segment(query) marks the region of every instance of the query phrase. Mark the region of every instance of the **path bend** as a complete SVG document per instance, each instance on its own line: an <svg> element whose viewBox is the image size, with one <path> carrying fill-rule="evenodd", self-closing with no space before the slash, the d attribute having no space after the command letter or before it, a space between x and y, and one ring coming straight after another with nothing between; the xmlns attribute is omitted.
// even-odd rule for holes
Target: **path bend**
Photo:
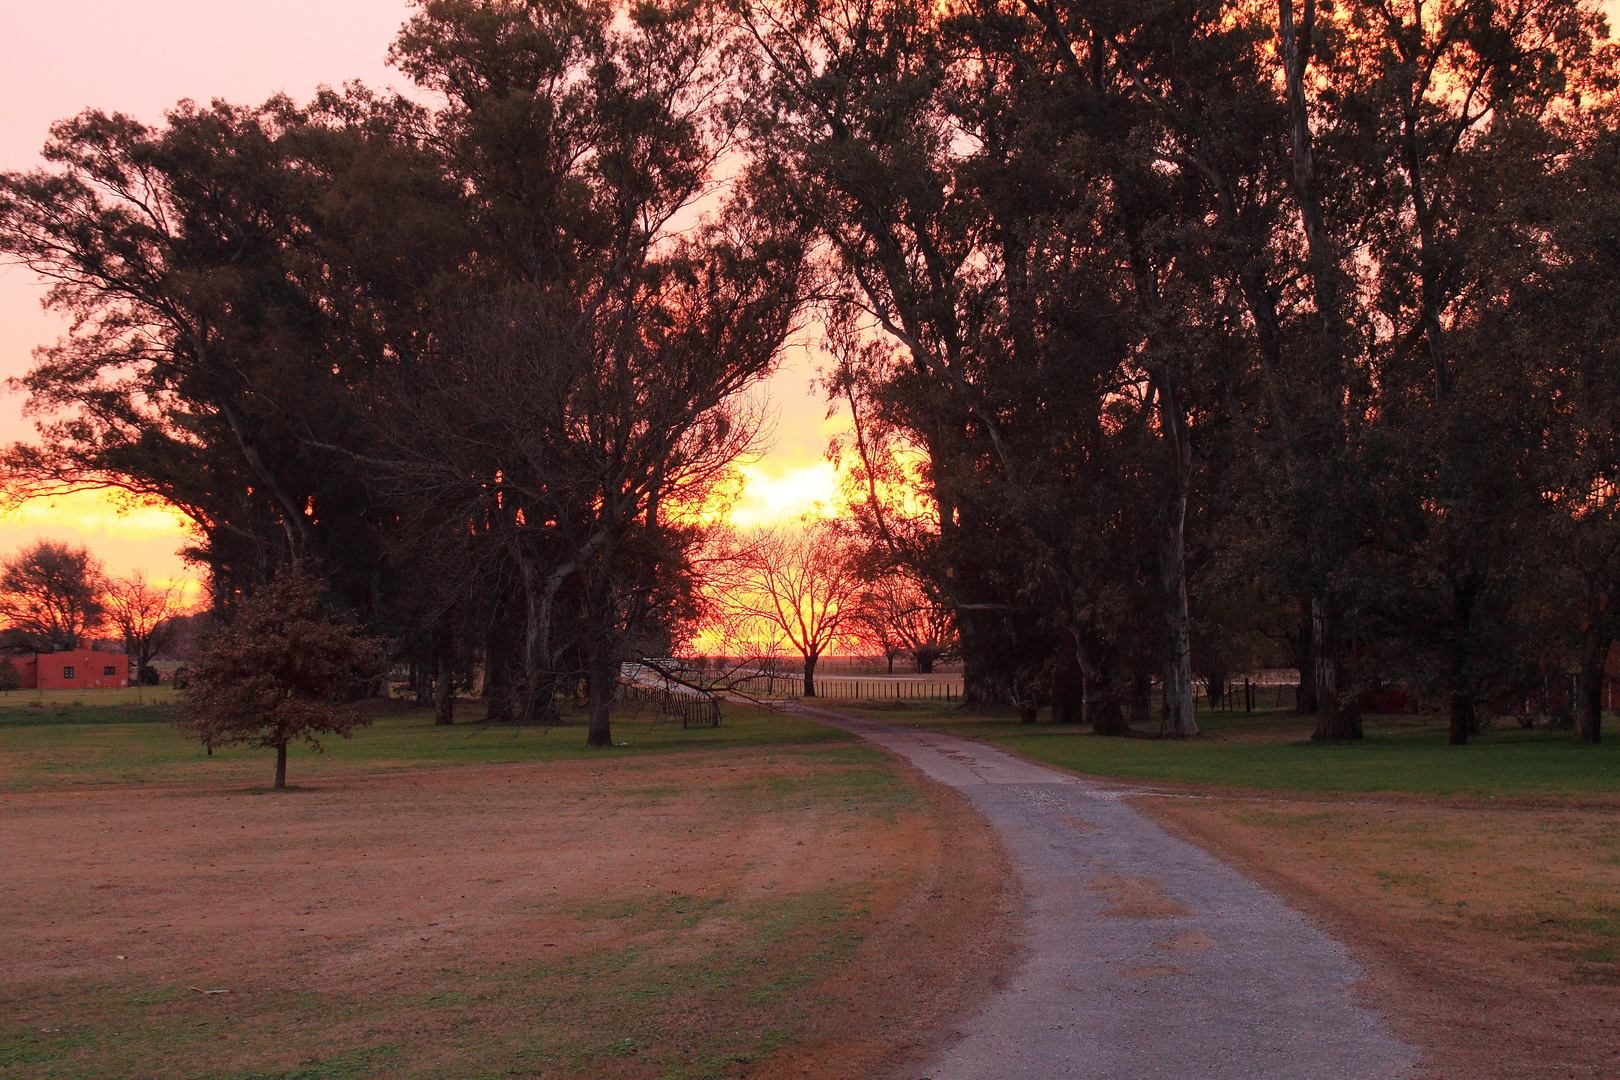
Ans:
<svg viewBox="0 0 1620 1080"><path fill-rule="evenodd" d="M1390 1080L1413 1076L1419 1054L1390 1035L1378 1014L1358 1002L1350 986L1362 975L1344 948L1277 898L1201 849L1170 834L1123 801L1121 792L960 737L902 727L803 705L796 711L853 733L911 762L929 778L959 790L986 816L1012 854L1030 905L1022 932L1026 958L1010 979L954 1030L961 1036L916 1073L933 1080Z"/></svg>

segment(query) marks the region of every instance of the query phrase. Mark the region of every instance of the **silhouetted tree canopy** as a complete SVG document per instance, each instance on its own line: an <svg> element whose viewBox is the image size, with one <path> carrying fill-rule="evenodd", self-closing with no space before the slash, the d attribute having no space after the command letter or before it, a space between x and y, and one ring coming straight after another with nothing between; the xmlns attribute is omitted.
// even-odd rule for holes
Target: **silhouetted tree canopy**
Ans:
<svg viewBox="0 0 1620 1080"><path fill-rule="evenodd" d="M428 107L354 86L298 102L180 104L157 126L95 109L53 126L43 169L0 176L0 251L43 276L74 327L22 380L42 436L3 454L7 498L106 486L180 509L222 616L299 564L389 648L448 722L452 687L480 679L490 721L554 723L556 694L586 687L593 745L605 745L621 660L673 652L691 634L714 516L767 425L751 394L800 332L825 350L824 390L855 418L834 446L870 606L893 611L868 637L962 657L968 704L1015 703L1118 734L1135 724L1194 735L1194 690L1261 656L1296 666L1319 739L1359 739L1363 702L1390 687L1450 714L1452 741L1465 743L1485 712L1560 713L1596 741L1604 667L1620 623L1614 290L1620 265L1616 50L1595 0L1485 0L1454 4L1051 0L585 3L574 0L425 0L397 36L390 59L438 103ZM882 580L908 583L917 604L873 592Z"/></svg>

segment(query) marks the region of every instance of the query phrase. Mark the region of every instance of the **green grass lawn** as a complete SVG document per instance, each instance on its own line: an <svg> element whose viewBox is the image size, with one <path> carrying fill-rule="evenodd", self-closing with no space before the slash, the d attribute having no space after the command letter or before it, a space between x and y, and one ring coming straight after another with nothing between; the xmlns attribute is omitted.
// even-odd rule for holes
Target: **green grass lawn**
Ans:
<svg viewBox="0 0 1620 1080"><path fill-rule="evenodd" d="M1575 744L1567 732L1522 729L1510 721L1501 721L1463 747L1447 746L1446 719L1434 716L1370 715L1365 718L1366 739L1357 744L1322 744L1309 741L1313 720L1288 712L1200 713L1201 737L1187 741L1103 738L1078 725L1020 724L1012 711L969 716L949 707L863 707L851 702L827 702L826 706L883 720L948 731L1002 745L1026 757L1080 773L1146 781L1318 793L1386 792L1493 797L1553 795L1620 795L1620 724L1610 717L1611 742L1595 747Z"/></svg>
<svg viewBox="0 0 1620 1080"><path fill-rule="evenodd" d="M145 690L145 704L136 704L134 691L104 691L105 698L86 692L17 692L0 704L0 791L21 791L108 784L199 783L266 785L273 779L274 751L235 747L216 750L212 757L175 727L174 692ZM351 739L330 738L319 755L300 744L289 749L288 784L308 785L334 774L402 768L613 757L779 744L801 744L850 740L849 734L803 719L744 706L725 706L722 727L683 729L678 722L628 710L613 717L613 749L587 749L583 715L565 714L568 723L550 729L459 723L450 727L434 727L431 712L400 704L396 713L380 715ZM467 704L462 715L473 714L477 705Z"/></svg>
<svg viewBox="0 0 1620 1080"><path fill-rule="evenodd" d="M1284 711L1200 713L1201 738L1186 741L1099 738L1081 726L1022 725L1010 710L967 716L949 704L829 701L824 706L894 722L940 729L996 743L1028 757L1080 773L1136 780L1303 792L1377 792L1518 797L1561 794L1620 795L1620 724L1611 718L1612 742L1596 747L1576 745L1566 732L1523 729L1502 721L1463 747L1447 746L1444 717L1370 714L1363 743L1334 745L1310 742L1311 720ZM25 790L114 783L268 783L273 771L273 753L237 747L216 751L212 758L174 727L176 693L167 687L108 691L15 691L0 697L0 790ZM433 726L430 713L400 703L350 740L327 739L323 755L298 746L290 754L289 783L312 784L329 775L377 769L590 758L848 739L843 733L797 717L728 704L722 727L687 729L644 712L616 714L612 751L589 751L581 714L552 729L497 727L465 722L446 728ZM476 715L477 704L465 703L461 716Z"/></svg>

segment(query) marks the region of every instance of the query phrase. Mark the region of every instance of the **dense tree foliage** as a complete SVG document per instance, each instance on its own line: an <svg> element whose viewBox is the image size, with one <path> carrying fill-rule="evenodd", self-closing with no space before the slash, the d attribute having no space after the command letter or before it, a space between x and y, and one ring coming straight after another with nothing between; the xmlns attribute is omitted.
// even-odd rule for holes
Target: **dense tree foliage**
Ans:
<svg viewBox="0 0 1620 1080"><path fill-rule="evenodd" d="M608 3L476 3L440 0L422 5L395 42L395 64L446 102L434 112L353 89L300 108L279 98L258 109L182 104L159 129L95 111L56 126L45 156L59 167L0 182L0 246L54 282L51 302L75 315L75 330L23 381L46 420L42 446L16 446L8 456L9 491L17 498L62 488L112 486L178 506L194 521L217 605L228 609L287 565L301 561L436 683L442 719L449 720L449 685L478 653L492 719L548 720L558 683L588 682L594 746L609 743L608 713L621 658L676 635L691 609L687 552L704 531L695 512L760 430L743 392L771 371L804 292L801 248L746 188L718 197L716 164L734 147L723 82L732 33L705 6L640 4L622 20Z"/></svg>
<svg viewBox="0 0 1620 1080"><path fill-rule="evenodd" d="M426 0L396 39L393 62L441 103L431 109L352 87L303 105L182 104L158 127L94 111L55 126L44 171L0 177L0 249L47 277L75 329L24 378L44 439L5 454L9 496L109 485L183 510L222 613L298 562L390 644L450 720L450 691L480 671L490 719L552 720L557 691L584 686L600 746L622 658L674 651L700 609L698 558L736 464L762 430L747 395L803 323L833 358L824 385L856 421L839 445L867 607L894 609L867 637L964 660L967 701L1042 704L1107 734L1152 721L1167 735L1194 734L1194 680L1214 686L1268 641L1301 670L1300 704L1324 739L1358 739L1362 702L1391 687L1449 712L1453 742L1466 742L1484 712L1571 712L1579 738L1597 740L1604 666L1620 625L1614 288L1620 262L1615 50L1594 0L1141 0L796 0L614 4L573 0Z"/></svg>
<svg viewBox="0 0 1620 1080"><path fill-rule="evenodd" d="M1482 702L1516 703L1563 675L1579 621L1589 669L1602 670L1608 600L1590 569L1575 596L1566 525L1584 538L1603 535L1609 480L1574 464L1591 444L1573 403L1611 401L1615 386L1596 371L1610 328L1592 309L1604 272L1589 223L1608 219L1602 167L1589 162L1608 141L1616 59L1595 5L1567 0L1433 4L1120 4L1030 1L949 6L904 3L738 5L762 69L749 120L763 149L752 167L785 191L838 287L825 316L841 361L831 385L855 410L853 508L868 537L948 595L958 616L970 695L1025 701L1031 679L1065 712L1073 694L1098 730L1120 731L1124 704L1144 718L1152 678L1164 686L1162 730L1189 734L1192 673L1253 631L1287 639L1302 673L1301 707L1320 712L1320 738L1359 738L1361 699L1392 683L1450 708L1453 741L1466 741ZM920 454L921 468L897 467L897 450Z"/></svg>

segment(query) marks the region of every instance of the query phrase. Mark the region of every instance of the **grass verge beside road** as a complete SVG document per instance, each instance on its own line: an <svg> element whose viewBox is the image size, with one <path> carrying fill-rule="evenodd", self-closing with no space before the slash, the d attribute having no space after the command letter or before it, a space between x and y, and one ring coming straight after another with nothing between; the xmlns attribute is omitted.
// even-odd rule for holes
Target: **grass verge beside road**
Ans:
<svg viewBox="0 0 1620 1080"><path fill-rule="evenodd" d="M1426 1077L1544 1080L1552 1076L1610 1080L1620 1072L1620 828L1613 809L1583 798L1522 800L1405 796L1312 797L1218 793L1206 798L1135 798L1138 809L1244 870L1309 913L1349 947L1370 975L1361 988L1369 1003L1382 1010L1399 1036L1428 1051Z"/></svg>

